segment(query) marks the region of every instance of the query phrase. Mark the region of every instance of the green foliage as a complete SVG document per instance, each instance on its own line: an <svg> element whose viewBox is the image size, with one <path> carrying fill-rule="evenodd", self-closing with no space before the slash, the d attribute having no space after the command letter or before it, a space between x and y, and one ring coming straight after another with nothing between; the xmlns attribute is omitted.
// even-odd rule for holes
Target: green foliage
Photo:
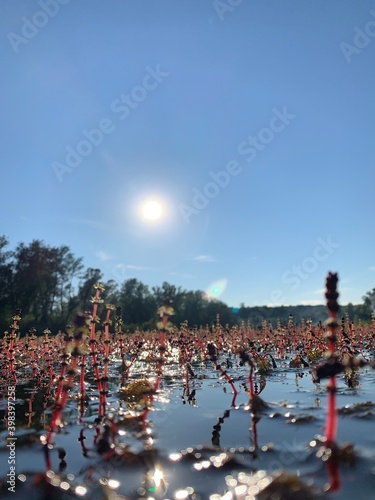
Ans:
<svg viewBox="0 0 375 500"><path fill-rule="evenodd" d="M362 315L366 317L363 319L370 321L371 317L371 312L375 312L375 288L374 288L363 297L362 298L364 302L362 306Z"/></svg>
<svg viewBox="0 0 375 500"><path fill-rule="evenodd" d="M78 275L82 268L82 259L78 259L72 254L67 246L55 247L49 247L39 240L34 240L28 246L21 242L14 251L4 252L3 248L7 242L3 237L0 244L0 275L5 277L6 286L2 286L1 306L1 321L6 325L9 320L9 312L19 307L23 309L23 328L29 328L33 326L44 328L48 326L52 328L62 323L64 319L69 317L73 311L71 300L73 295L72 282Z"/></svg>
<svg viewBox="0 0 375 500"><path fill-rule="evenodd" d="M89 268L84 269L82 258L75 257L68 246L54 247L46 245L43 241L35 240L29 244L19 243L14 250L7 250L9 242L5 236L0 236L0 324L3 331L8 329L9 320L16 308L22 308L22 319L21 330L24 334L32 327L36 327L38 335L47 327L52 331L65 330L66 325L78 311L91 310L90 300L93 294L93 284L103 281L103 275L100 269ZM278 320L286 326L291 313L296 324L301 322L303 318L311 318L313 324L326 317L325 306L293 306L269 307L265 306L247 307L243 304L237 312L219 300L205 300L202 290L188 291L167 282L150 290L148 286L135 278L131 278L118 285L113 279L104 283L106 301L122 307L124 324L122 330L133 332L138 329L155 330L158 319L156 315L157 308L164 304L166 299L171 300L174 308L173 324L179 325L185 321L191 326L214 326L218 314L222 327L243 323L250 323L252 327L265 328L276 327ZM375 309L375 288L363 297L364 303L357 305L349 304L341 308L340 315L348 314L351 321L371 321L371 311Z"/></svg>
<svg viewBox="0 0 375 500"><path fill-rule="evenodd" d="M127 386L121 388L119 394L120 398L127 402L129 409L134 409L141 404L146 408L150 403L147 397L152 393L153 389L153 385L149 380L145 379L141 379L134 381L130 382Z"/></svg>

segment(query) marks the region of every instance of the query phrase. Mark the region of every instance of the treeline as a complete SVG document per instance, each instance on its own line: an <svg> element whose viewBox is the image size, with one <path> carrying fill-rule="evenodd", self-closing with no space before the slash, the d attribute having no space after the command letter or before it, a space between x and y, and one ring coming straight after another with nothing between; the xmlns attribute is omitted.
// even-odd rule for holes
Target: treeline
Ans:
<svg viewBox="0 0 375 500"><path fill-rule="evenodd" d="M250 321L253 326L260 326L263 321L271 322L275 327L277 321L287 324L289 314L293 315L295 323L310 317L314 323L327 317L324 306L264 307L247 307L243 305L237 310L220 301L206 301L202 291L188 291L167 282L151 288L135 278L129 279L120 284L112 280L105 281L100 269L84 267L82 258L76 258L68 246L52 247L39 240L34 240L28 245L21 243L13 250L8 250L9 242L5 236L0 236L0 324L3 331L9 329L10 319L17 307L22 309L21 332L25 333L33 326L40 335L46 327L53 332L64 329L78 311L92 311L90 300L94 293L93 285L98 282L103 282L106 289L104 293L105 302L122 307L125 330L133 331L137 328L144 329L154 329L157 320L156 311L167 297L173 301L175 316L171 318L176 326L187 320L190 326L202 326L214 324L219 313L221 324L231 326ZM347 312L353 321L370 321L375 289L364 297L364 303L360 305L350 304L342 309L342 314Z"/></svg>

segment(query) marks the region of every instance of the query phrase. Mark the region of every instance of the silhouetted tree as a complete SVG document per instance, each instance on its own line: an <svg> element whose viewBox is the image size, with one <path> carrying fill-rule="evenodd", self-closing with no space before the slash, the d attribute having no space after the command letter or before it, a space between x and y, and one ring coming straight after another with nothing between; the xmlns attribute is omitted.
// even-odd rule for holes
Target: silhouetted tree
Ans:
<svg viewBox="0 0 375 500"><path fill-rule="evenodd" d="M14 298L13 273L11 257L12 257L12 252L6 249L9 243L7 238L4 236L0 236L0 310L0 319L9 318L15 307L14 302L15 302Z"/></svg>
<svg viewBox="0 0 375 500"><path fill-rule="evenodd" d="M149 321L155 317L157 305L155 299L150 292L148 286L144 284L135 278L132 278L127 280L122 284L119 295L119 302L123 309L123 318L126 325L140 326Z"/></svg>

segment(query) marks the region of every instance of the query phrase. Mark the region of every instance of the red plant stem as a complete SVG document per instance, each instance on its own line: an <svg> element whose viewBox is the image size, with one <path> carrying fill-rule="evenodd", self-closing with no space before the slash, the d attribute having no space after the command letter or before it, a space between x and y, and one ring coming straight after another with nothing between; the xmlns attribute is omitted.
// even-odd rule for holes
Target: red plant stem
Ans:
<svg viewBox="0 0 375 500"><path fill-rule="evenodd" d="M133 353L128 365L127 365L125 360L123 357L122 364L122 374L121 385L123 386L125 382L129 377L130 371L138 356L143 344L140 344L136 349L134 353Z"/></svg>
<svg viewBox="0 0 375 500"><path fill-rule="evenodd" d="M82 423L83 418L85 411L85 400L84 396L81 395L79 401L79 409L80 413L79 422Z"/></svg>
<svg viewBox="0 0 375 500"><path fill-rule="evenodd" d="M46 361L51 381L54 377L52 362L51 349L49 345L51 341L48 336L48 332L45 332L45 337L43 342L44 346L44 357Z"/></svg>
<svg viewBox="0 0 375 500"><path fill-rule="evenodd" d="M335 397L336 384L335 377L331 377L328 386L328 412L326 424L326 432L327 446L331 446L335 439L337 428L337 413Z"/></svg>
<svg viewBox="0 0 375 500"><path fill-rule="evenodd" d="M219 354L218 348L213 344L208 342L207 347L207 351L209 359L211 360L217 370L220 371L221 375L224 376L231 386L232 390L233 390L234 396L232 400L232 406L236 405L235 404L235 401L238 393L236 387L235 387L232 379L227 373L220 365L217 360L218 358L218 352Z"/></svg>
<svg viewBox="0 0 375 500"><path fill-rule="evenodd" d="M48 470L52 470L52 462L51 460L49 450L50 452L48 445L44 446L44 451L46 463L46 469Z"/></svg>
<svg viewBox="0 0 375 500"><path fill-rule="evenodd" d="M48 333L46 333L44 339L43 343L44 345L44 358L48 363L49 357L49 352L48 343L49 345Z"/></svg>
<svg viewBox="0 0 375 500"><path fill-rule="evenodd" d="M158 390L160 383L161 378L163 369L164 357L165 345L166 333L165 329L161 329L160 333L160 337L159 346L160 344L159 352L160 350L159 355L157 371L157 376L155 381L154 390L154 394ZM163 323L164 321L164 316L163 318Z"/></svg>
<svg viewBox="0 0 375 500"><path fill-rule="evenodd" d="M17 377L15 371L14 360L15 362L14 353L14 339L11 337L9 348L9 361L10 371L12 375L14 384L15 386L17 383Z"/></svg>
<svg viewBox="0 0 375 500"><path fill-rule="evenodd" d="M32 423L33 411L33 400L35 396L35 393L32 393L29 399L27 400L28 404L28 413L26 414L28 417L28 421L27 428L31 428L30 427Z"/></svg>
<svg viewBox="0 0 375 500"><path fill-rule="evenodd" d="M330 479L330 483L328 489L326 490L330 492L339 491L341 486L341 481L339 471L339 464L337 460L335 459L329 459L326 464L328 473Z"/></svg>
<svg viewBox="0 0 375 500"><path fill-rule="evenodd" d="M81 358L80 369L80 397L84 399L85 393L84 377L85 373L85 364L86 356L83 355Z"/></svg>
<svg viewBox="0 0 375 500"><path fill-rule="evenodd" d="M79 405L80 411L80 422L81 424L84 415L85 407L84 403L85 401L85 386L84 382L85 368L85 364L86 356L82 355L84 356L81 356L80 371L80 407Z"/></svg>
<svg viewBox="0 0 375 500"><path fill-rule="evenodd" d="M55 400L55 404L59 404L63 388L63 383L65 375L65 371L66 369L68 356L67 351L67 347L69 340L67 339L64 346L62 357L61 370L56 393Z"/></svg>
<svg viewBox="0 0 375 500"><path fill-rule="evenodd" d="M124 383L126 379L127 380L129 376L130 370L135 361L137 357L137 355L134 355L127 366L126 372L125 373L124 380L123 384Z"/></svg>
<svg viewBox="0 0 375 500"><path fill-rule="evenodd" d="M86 447L84 442L86 438L84 435L84 431L83 427L80 431L80 436L78 439L79 442L81 443L82 453L84 457L87 457L88 451L87 447Z"/></svg>
<svg viewBox="0 0 375 500"><path fill-rule="evenodd" d="M47 407L47 405L49 397L51 391L50 390L50 386L47 386L47 388L44 395L43 401L43 405L44 411Z"/></svg>
<svg viewBox="0 0 375 500"><path fill-rule="evenodd" d="M197 338L197 340L196 338L197 342L203 353L205 352L205 349L202 342Z"/></svg>
<svg viewBox="0 0 375 500"><path fill-rule="evenodd" d="M325 434L326 440L326 447L331 449L331 455L327 461L327 470L330 478L330 482L328 491L336 491L340 489L339 463L337 451L335 444L335 440L337 429L336 389L336 378L334 370L328 384L328 407ZM329 357L333 362L337 362L336 347L336 330L338 326L336 319L339 306L337 302L338 294L336 288L338 279L337 274L329 273L326 280L326 291L325 295L327 299L327 307L329 311L329 317L328 326L329 330L326 335L329 353Z"/></svg>
<svg viewBox="0 0 375 500"><path fill-rule="evenodd" d="M226 371L222 369L222 368L215 360L214 362L215 366L218 371L224 376L229 383L234 393L234 397L232 401L232 406L236 405L235 404L235 400L238 393L238 392L233 382L232 378L228 375Z"/></svg>
<svg viewBox="0 0 375 500"><path fill-rule="evenodd" d="M131 364L127 369L126 368L125 355L123 337L123 333L121 330L121 323L118 328L119 343L120 347L121 367L122 378L121 379L121 386L123 386L125 382L125 381L128 377ZM126 378L125 375L125 368L126 369Z"/></svg>
<svg viewBox="0 0 375 500"><path fill-rule="evenodd" d="M47 448L51 443L52 439L56 429L60 425L62 413L66 405L70 389L72 388L74 380L74 375L77 368L78 362L78 355L73 355L72 361L70 365L68 378L66 383L62 387L62 394L60 400L55 403L55 409L52 418L49 431L46 440Z"/></svg>
<svg viewBox="0 0 375 500"><path fill-rule="evenodd" d="M184 366L185 370L185 387L184 392L188 398L190 395L189 374L189 364L191 360L192 353L187 349L186 345L184 345L181 349L181 370Z"/></svg>
<svg viewBox="0 0 375 500"><path fill-rule="evenodd" d="M331 376L328 385L328 408L326 424L326 433L327 446L331 446L334 442L337 430L337 423L336 394L336 376ZM330 325L330 337L327 342L328 342L328 348L330 355L335 355L335 343L331 337L334 337L335 333L335 328ZM337 316L331 313L330 316L333 320Z"/></svg>
<svg viewBox="0 0 375 500"><path fill-rule="evenodd" d="M104 353L104 371L103 376L101 382L102 386L101 387L101 395L100 402L102 409L102 415L105 415L106 411L106 406L107 384L108 378L109 356L110 345L109 334L109 322L111 311L112 310L108 308L105 321L104 326L105 324L105 338L104 342L105 346Z"/></svg>
<svg viewBox="0 0 375 500"><path fill-rule="evenodd" d="M13 378L14 384L15 386L17 383L17 379L15 371L14 361L15 361L14 355L15 345L16 333L15 333L18 327L18 315L16 314L13 318L13 323L10 338L8 351L9 367L10 372ZM7 369L6 374L9 373Z"/></svg>
<svg viewBox="0 0 375 500"><path fill-rule="evenodd" d="M162 374L162 369L164 361L165 342L166 336L166 329L162 328L159 335L159 357L158 361L156 378L154 383L153 392L149 397L149 401L150 403L148 407L141 413L140 417L144 423L150 411L150 407L152 406L154 400L154 396L156 393L159 387ZM163 326L165 326L169 317L165 314L162 319L163 321Z"/></svg>
<svg viewBox="0 0 375 500"><path fill-rule="evenodd" d="M55 400L57 402L60 400L63 388L63 381L64 381L66 365L64 364L63 364L60 375L57 390Z"/></svg>
<svg viewBox="0 0 375 500"><path fill-rule="evenodd" d="M95 426L95 431L96 433L93 439L93 444L96 445L98 440L100 436L100 432L101 428L97 423Z"/></svg>
<svg viewBox="0 0 375 500"><path fill-rule="evenodd" d="M251 364L249 374L249 383L250 397L250 401L252 401L254 397L255 393L254 389L253 372L253 367Z"/></svg>
<svg viewBox="0 0 375 500"><path fill-rule="evenodd" d="M35 363L35 348L36 350L35 343L35 337L33 333L32 332L32 336L30 338L30 353L32 372L33 370L33 375L36 379L37 375L37 371Z"/></svg>
<svg viewBox="0 0 375 500"><path fill-rule="evenodd" d="M189 377L189 372L187 364L186 363L185 372L185 388L187 397L191 396L190 395Z"/></svg>
<svg viewBox="0 0 375 500"><path fill-rule="evenodd" d="M90 338L91 353L94 370L100 401L101 402L102 385L100 379L99 368L96 349L97 345L97 341L95 337L95 320L97 313L98 307L98 303L94 302L93 306L93 310L91 324L91 340ZM94 300L98 300L100 295L100 291L97 287ZM99 417L103 416L102 415L102 406L103 405L99 404Z"/></svg>

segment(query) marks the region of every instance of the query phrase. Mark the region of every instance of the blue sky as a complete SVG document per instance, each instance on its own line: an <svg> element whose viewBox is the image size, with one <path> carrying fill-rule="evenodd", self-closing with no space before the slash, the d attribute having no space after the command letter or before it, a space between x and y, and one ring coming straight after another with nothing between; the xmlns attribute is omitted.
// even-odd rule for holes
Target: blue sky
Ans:
<svg viewBox="0 0 375 500"><path fill-rule="evenodd" d="M50 245L66 245L89 266L102 268L106 279L124 280L134 276L152 287L166 281L186 289L218 292L216 297L231 305L323 303L322 289L328 269L340 273L341 302L361 303L361 297L375 286L374 173L375 4L371 1L215 0L59 0L1 0L0 40L2 112L0 141L2 190L0 233L7 235L13 248L18 242L41 239ZM155 222L144 220L139 207L150 197L162 203L163 215Z"/></svg>

